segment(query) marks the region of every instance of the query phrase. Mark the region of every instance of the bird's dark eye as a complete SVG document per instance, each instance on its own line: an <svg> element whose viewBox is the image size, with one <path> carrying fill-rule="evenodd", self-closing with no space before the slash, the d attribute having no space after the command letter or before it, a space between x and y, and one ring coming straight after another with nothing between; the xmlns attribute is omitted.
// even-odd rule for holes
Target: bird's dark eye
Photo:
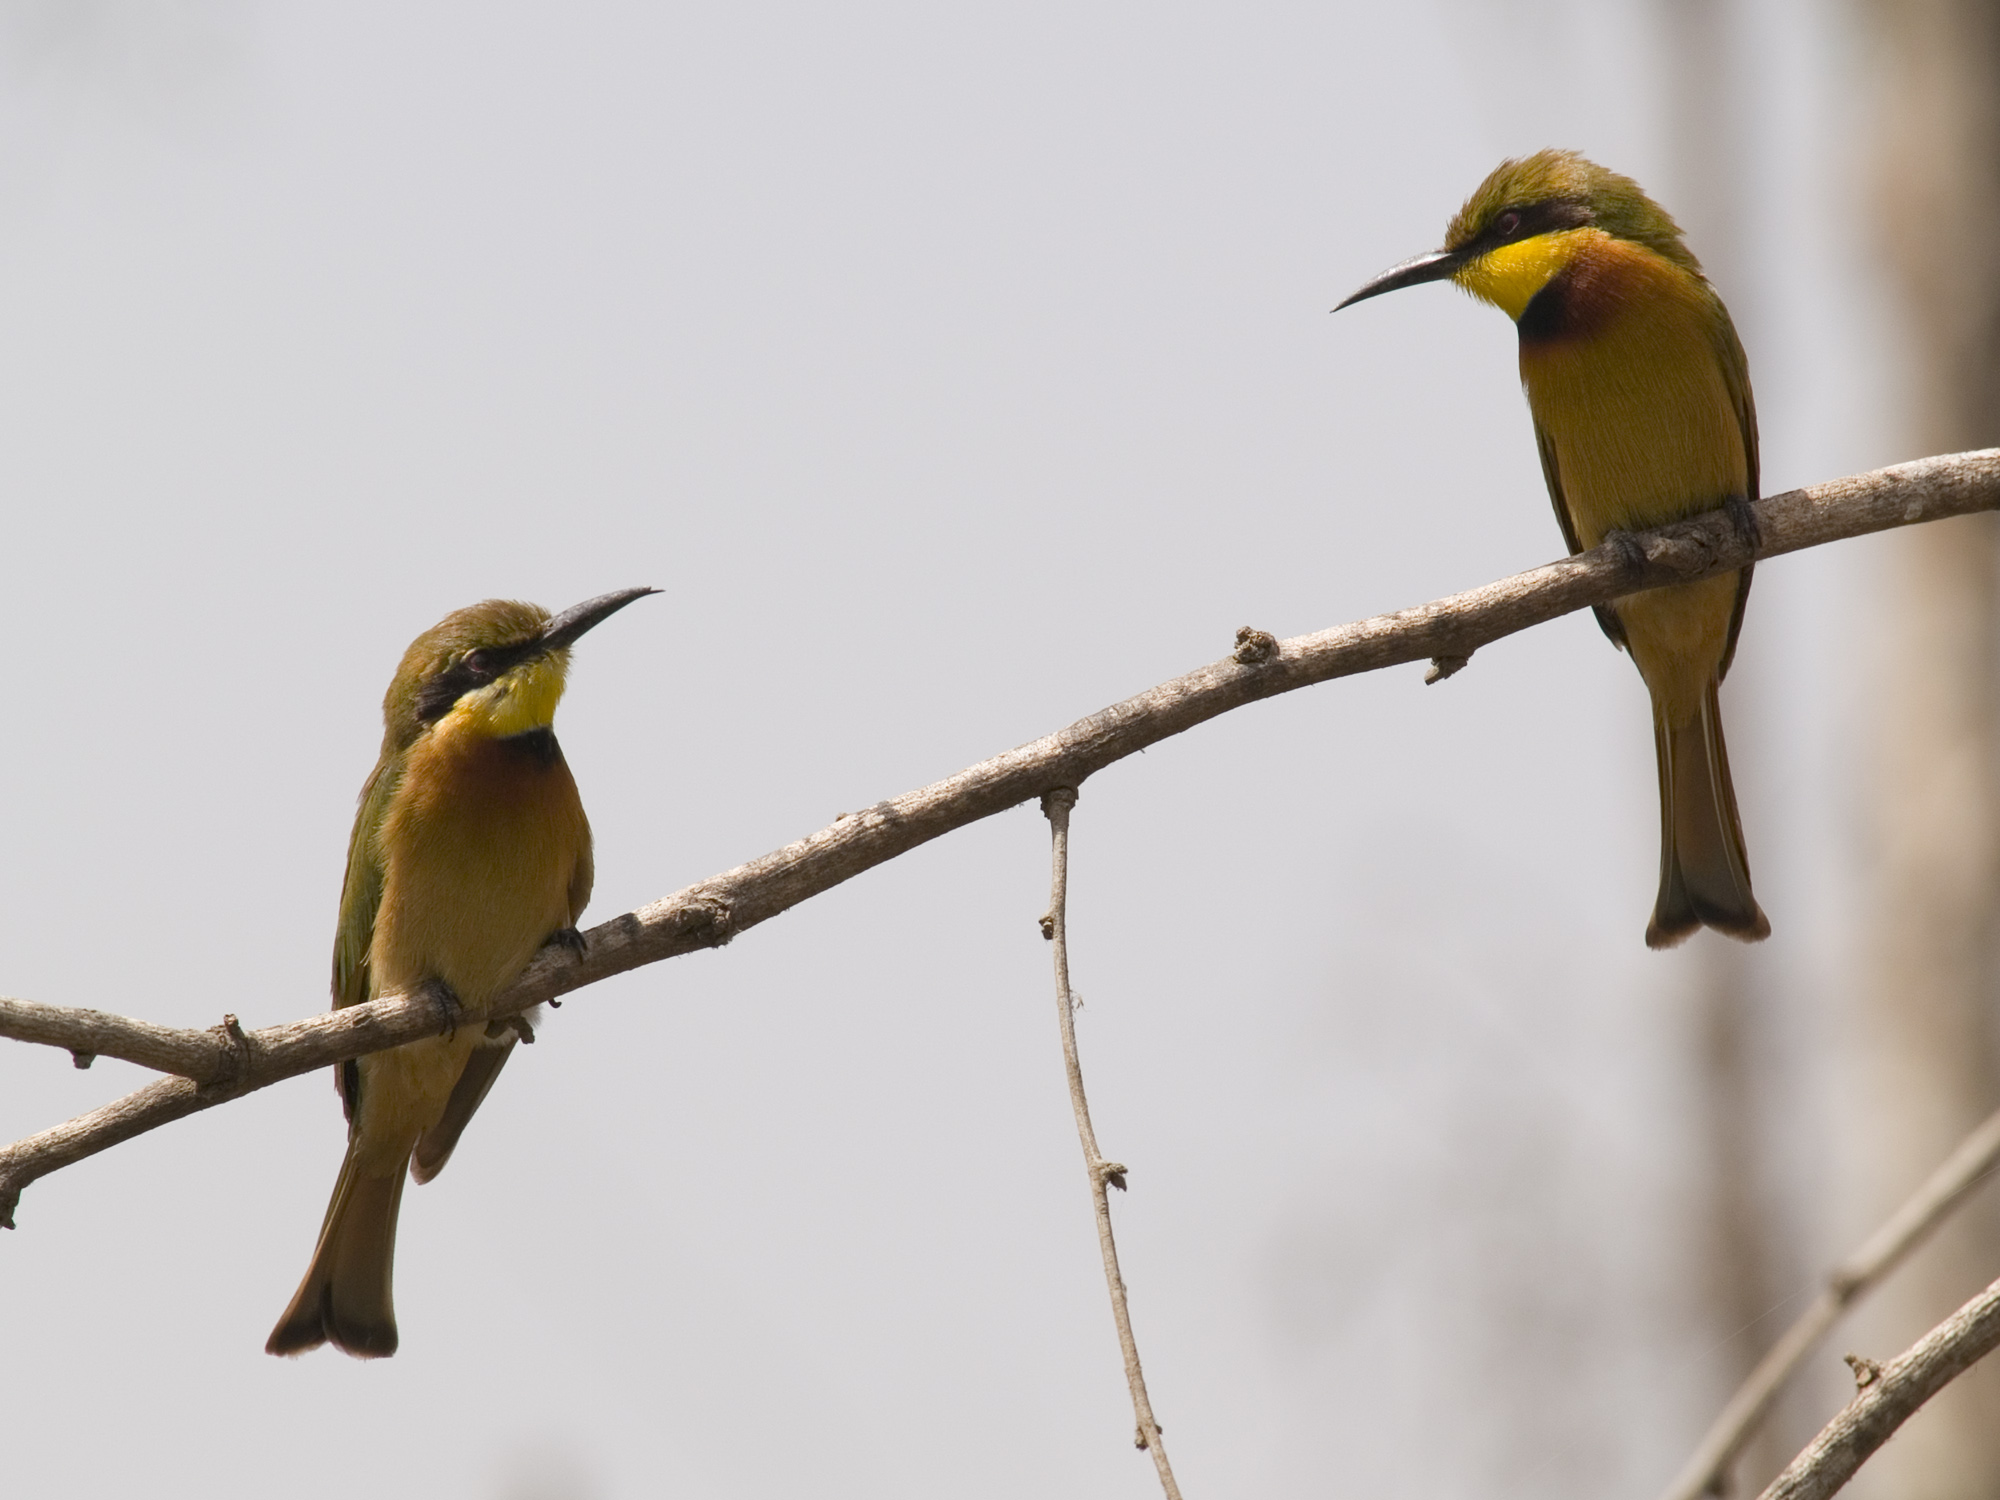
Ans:
<svg viewBox="0 0 2000 1500"><path fill-rule="evenodd" d="M1512 237L1521 227L1521 216L1517 211L1509 210L1500 215L1494 222L1494 230L1503 240Z"/></svg>
<svg viewBox="0 0 2000 1500"><path fill-rule="evenodd" d="M467 671L477 677L484 678L493 676L491 657L484 650L475 650L464 656L462 664Z"/></svg>

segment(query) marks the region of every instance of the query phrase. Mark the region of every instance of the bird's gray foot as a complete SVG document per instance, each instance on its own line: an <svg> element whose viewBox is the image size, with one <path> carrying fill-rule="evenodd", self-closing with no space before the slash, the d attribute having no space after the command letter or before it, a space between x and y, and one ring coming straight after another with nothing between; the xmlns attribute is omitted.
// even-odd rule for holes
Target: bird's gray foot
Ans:
<svg viewBox="0 0 2000 1500"><path fill-rule="evenodd" d="M1603 544L1611 550L1623 571L1635 575L1643 573L1647 564L1645 549L1635 535L1623 529L1614 529L1604 533Z"/></svg>
<svg viewBox="0 0 2000 1500"><path fill-rule="evenodd" d="M1761 529L1753 506L1745 495L1735 493L1725 500L1723 508L1738 536L1754 551L1761 546Z"/></svg>
<svg viewBox="0 0 2000 1500"><path fill-rule="evenodd" d="M452 987L442 979L434 977L425 982L422 992L437 1011L443 1035L448 1039L454 1037L459 1023L464 1014L464 1007Z"/></svg>

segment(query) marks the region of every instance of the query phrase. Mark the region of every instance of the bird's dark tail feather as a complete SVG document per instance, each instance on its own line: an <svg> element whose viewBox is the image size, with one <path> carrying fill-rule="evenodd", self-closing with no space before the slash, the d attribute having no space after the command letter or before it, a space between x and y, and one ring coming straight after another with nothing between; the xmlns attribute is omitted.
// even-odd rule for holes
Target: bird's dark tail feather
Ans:
<svg viewBox="0 0 2000 1500"><path fill-rule="evenodd" d="M1703 924L1747 942L1767 938L1771 926L1754 898L1722 731L1716 681L1709 682L1699 715L1684 725L1663 724L1656 707L1655 728L1662 811L1661 885L1645 941L1652 948L1673 947Z"/></svg>
<svg viewBox="0 0 2000 1500"><path fill-rule="evenodd" d="M296 1355L329 1341L353 1356L367 1358L391 1356L399 1345L392 1300L394 1237L405 1175L401 1170L386 1178L366 1177L358 1173L351 1148L335 1187L313 1259L293 1299L266 1344L268 1354Z"/></svg>

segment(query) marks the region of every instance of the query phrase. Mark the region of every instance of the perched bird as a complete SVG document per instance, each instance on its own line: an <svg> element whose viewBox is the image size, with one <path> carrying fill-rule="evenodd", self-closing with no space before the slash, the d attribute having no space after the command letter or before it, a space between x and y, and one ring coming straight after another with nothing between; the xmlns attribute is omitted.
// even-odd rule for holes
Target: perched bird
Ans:
<svg viewBox="0 0 2000 1500"><path fill-rule="evenodd" d="M1393 267L1340 303L1339 308L1392 290L1446 278L1517 321L1520 367L1546 480L1562 532L1572 554L1617 536L1723 506L1754 541L1759 479L1756 423L1746 357L1727 311L1671 218L1633 182L1568 151L1546 150L1496 167L1449 223L1443 249ZM1768 936L1769 924L1754 897L1718 710L1718 685L1733 656L1751 580L1749 566L1698 582L1627 595L1596 611L1612 642L1629 651L1652 697L1662 811L1661 885L1645 941L1655 949L1675 945L1702 924L1751 942Z"/></svg>
<svg viewBox="0 0 2000 1500"><path fill-rule="evenodd" d="M271 1354L295 1355L329 1340L355 1357L388 1356L398 1347L392 1300L394 1236L405 1171L422 1183L439 1173L519 1038L533 1035L516 1017L487 1023L486 1006L552 938L580 947L576 926L594 882L590 828L552 728L573 642L616 611L654 590L640 587L600 596L556 616L532 604L492 599L451 614L410 645L384 699L385 732L380 758L363 788L350 843L332 963L334 1008L427 988L455 1004L460 1020L450 1033L344 1062L335 1071L349 1126L349 1144L310 1266L266 1346Z"/></svg>

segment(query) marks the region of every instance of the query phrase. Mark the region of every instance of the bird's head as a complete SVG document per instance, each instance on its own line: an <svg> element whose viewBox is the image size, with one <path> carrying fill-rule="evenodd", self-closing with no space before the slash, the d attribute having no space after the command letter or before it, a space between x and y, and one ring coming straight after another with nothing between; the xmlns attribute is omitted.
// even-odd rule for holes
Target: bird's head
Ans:
<svg viewBox="0 0 2000 1500"><path fill-rule="evenodd" d="M384 700L385 752L403 751L433 727L449 722L476 736L501 739L549 727L562 694L571 645L586 632L635 599L659 591L635 587L594 598L553 617L539 606L518 601L489 600L455 611L410 644Z"/></svg>
<svg viewBox="0 0 2000 1500"><path fill-rule="evenodd" d="M1608 170L1571 151L1548 149L1523 158L1504 161L1478 187L1448 225L1443 248L1389 269L1343 301L1335 310L1382 293L1431 281L1448 280L1519 319L1531 299L1593 237L1607 237L1641 246L1697 276L1700 264L1683 243L1678 225L1632 179Z"/></svg>

